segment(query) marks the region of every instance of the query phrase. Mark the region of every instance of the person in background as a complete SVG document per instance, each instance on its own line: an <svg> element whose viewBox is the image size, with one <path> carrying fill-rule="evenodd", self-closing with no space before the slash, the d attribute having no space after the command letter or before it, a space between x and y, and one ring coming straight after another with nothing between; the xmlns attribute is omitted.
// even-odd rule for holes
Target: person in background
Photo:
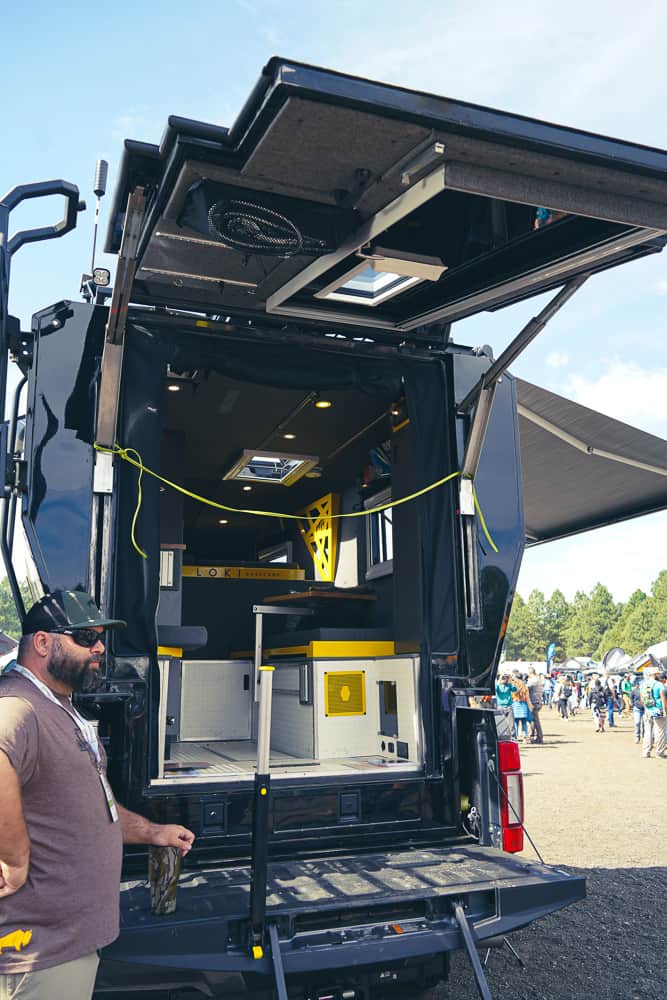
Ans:
<svg viewBox="0 0 667 1000"><path fill-rule="evenodd" d="M512 678L512 685L514 689L512 693L512 711L514 719L514 733L517 740L519 739L519 729L521 728L524 741L529 742L528 731L528 722L530 717L528 688L522 678L518 674L514 674Z"/></svg>
<svg viewBox="0 0 667 1000"><path fill-rule="evenodd" d="M543 679L543 696L544 704L551 709L552 707L552 702L554 686L554 682L550 674L547 673Z"/></svg>
<svg viewBox="0 0 667 1000"><path fill-rule="evenodd" d="M645 679L641 686L641 697L645 707L644 726L644 735L642 749L642 755L646 758L651 757L651 750L655 747L656 757L667 758L667 686L664 673L659 673L656 667L650 667L645 670Z"/></svg>
<svg viewBox="0 0 667 1000"><path fill-rule="evenodd" d="M632 714L632 706L631 695L633 687L630 674L626 673L621 682L620 687L621 695L623 703L622 713L625 717L630 718Z"/></svg>
<svg viewBox="0 0 667 1000"><path fill-rule="evenodd" d="M571 717L575 717L579 702L579 682L575 680L571 682L571 692L568 701L568 709Z"/></svg>
<svg viewBox="0 0 667 1000"><path fill-rule="evenodd" d="M605 716L607 704L607 693L599 678L597 676L593 681L589 693L589 702L596 732L604 733L605 729Z"/></svg>
<svg viewBox="0 0 667 1000"><path fill-rule="evenodd" d="M528 674L527 689L528 689L530 710L532 715L531 730L530 735L531 741L537 744L544 743L543 732L540 717L540 713L543 703L543 683L542 676L538 674L535 668L530 667Z"/></svg>
<svg viewBox="0 0 667 1000"><path fill-rule="evenodd" d="M605 684L605 690L607 698L607 714L608 724L610 729L615 727L614 716L614 711L616 704L616 689L612 676L607 676Z"/></svg>
<svg viewBox="0 0 667 1000"><path fill-rule="evenodd" d="M513 691L515 690L510 681L509 674L502 674L496 682L495 688L496 692L496 703L498 707L511 709Z"/></svg>
<svg viewBox="0 0 667 1000"><path fill-rule="evenodd" d="M641 695L640 676L636 675L634 683L631 687L630 698L630 702L634 723L635 743L640 744L644 733L644 721L645 707Z"/></svg>
<svg viewBox="0 0 667 1000"><path fill-rule="evenodd" d="M562 718L568 720L568 713L567 704L572 691L572 686L568 676L563 675L557 678L554 690L554 700L557 702L558 710Z"/></svg>

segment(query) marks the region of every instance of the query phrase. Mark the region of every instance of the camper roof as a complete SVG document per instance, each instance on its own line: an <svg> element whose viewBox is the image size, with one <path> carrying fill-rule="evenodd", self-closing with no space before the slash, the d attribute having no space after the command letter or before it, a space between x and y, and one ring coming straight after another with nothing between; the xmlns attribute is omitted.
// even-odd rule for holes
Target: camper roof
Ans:
<svg viewBox="0 0 667 1000"><path fill-rule="evenodd" d="M662 249L667 223L667 154L663 151L275 58L268 63L231 130L172 116L159 146L127 140L107 240L107 251L119 251L129 194L142 188L144 198L137 215L137 268L130 296L135 303L167 305L217 315L245 315L284 322L286 317L325 329L356 327L410 338L423 324L448 323L481 310L494 309L560 285L578 274L589 273Z"/></svg>

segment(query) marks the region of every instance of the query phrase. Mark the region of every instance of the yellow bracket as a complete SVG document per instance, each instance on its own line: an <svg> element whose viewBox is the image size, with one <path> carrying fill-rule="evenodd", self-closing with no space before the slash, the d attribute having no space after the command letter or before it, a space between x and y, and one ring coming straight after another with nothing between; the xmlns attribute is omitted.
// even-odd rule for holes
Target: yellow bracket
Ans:
<svg viewBox="0 0 667 1000"><path fill-rule="evenodd" d="M262 959L264 954L262 946L256 945L252 947L252 951L253 959L258 960Z"/></svg>
<svg viewBox="0 0 667 1000"><path fill-rule="evenodd" d="M338 549L338 519L340 499L337 494L330 493L316 500L301 513L307 524L299 523L299 530L311 556L320 581L333 582L335 577Z"/></svg>

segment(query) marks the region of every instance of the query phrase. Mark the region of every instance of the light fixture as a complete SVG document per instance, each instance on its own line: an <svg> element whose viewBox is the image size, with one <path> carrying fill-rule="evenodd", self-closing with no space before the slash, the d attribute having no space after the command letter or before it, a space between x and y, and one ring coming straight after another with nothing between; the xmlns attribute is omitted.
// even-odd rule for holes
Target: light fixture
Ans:
<svg viewBox="0 0 667 1000"><path fill-rule="evenodd" d="M401 293L421 281L437 281L447 268L440 258L409 253L377 247L358 251L356 255L360 261L318 292L315 297L332 301L339 301L357 305L374 306Z"/></svg>
<svg viewBox="0 0 667 1000"><path fill-rule="evenodd" d="M296 435L292 433L286 433L282 436L287 440L294 440L296 437Z"/></svg>
<svg viewBox="0 0 667 1000"><path fill-rule="evenodd" d="M167 388L168 388L168 391L175 392L181 391L180 390L180 385L174 384L169 384Z"/></svg>
<svg viewBox="0 0 667 1000"><path fill-rule="evenodd" d="M248 485L246 485L242 487L242 488L244 492L249 492L252 490L252 486Z"/></svg>
<svg viewBox="0 0 667 1000"><path fill-rule="evenodd" d="M326 409L332 407L332 401L324 399L320 399L315 402L315 407L321 409Z"/></svg>
<svg viewBox="0 0 667 1000"><path fill-rule="evenodd" d="M221 519L217 522L221 525L225 525L229 523L228 519Z"/></svg>
<svg viewBox="0 0 667 1000"><path fill-rule="evenodd" d="M111 274L108 269L99 267L93 269L92 280L99 287L105 287L110 284Z"/></svg>
<svg viewBox="0 0 667 1000"><path fill-rule="evenodd" d="M317 465L318 460L317 456L292 454L284 452L257 451L246 448L223 477L226 481L232 479L255 483L259 482L279 485L290 486ZM244 485L243 489L247 491L251 490L251 485Z"/></svg>

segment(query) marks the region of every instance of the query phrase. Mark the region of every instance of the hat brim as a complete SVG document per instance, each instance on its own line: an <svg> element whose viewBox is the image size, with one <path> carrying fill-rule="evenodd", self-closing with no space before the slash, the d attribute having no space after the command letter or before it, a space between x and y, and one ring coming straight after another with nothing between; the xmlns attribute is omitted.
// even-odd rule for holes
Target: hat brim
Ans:
<svg viewBox="0 0 667 1000"><path fill-rule="evenodd" d="M94 627L113 628L123 628L127 627L127 622L122 620L110 619L105 618L93 621L88 620L77 623L73 623L68 627L72 629L81 629Z"/></svg>

